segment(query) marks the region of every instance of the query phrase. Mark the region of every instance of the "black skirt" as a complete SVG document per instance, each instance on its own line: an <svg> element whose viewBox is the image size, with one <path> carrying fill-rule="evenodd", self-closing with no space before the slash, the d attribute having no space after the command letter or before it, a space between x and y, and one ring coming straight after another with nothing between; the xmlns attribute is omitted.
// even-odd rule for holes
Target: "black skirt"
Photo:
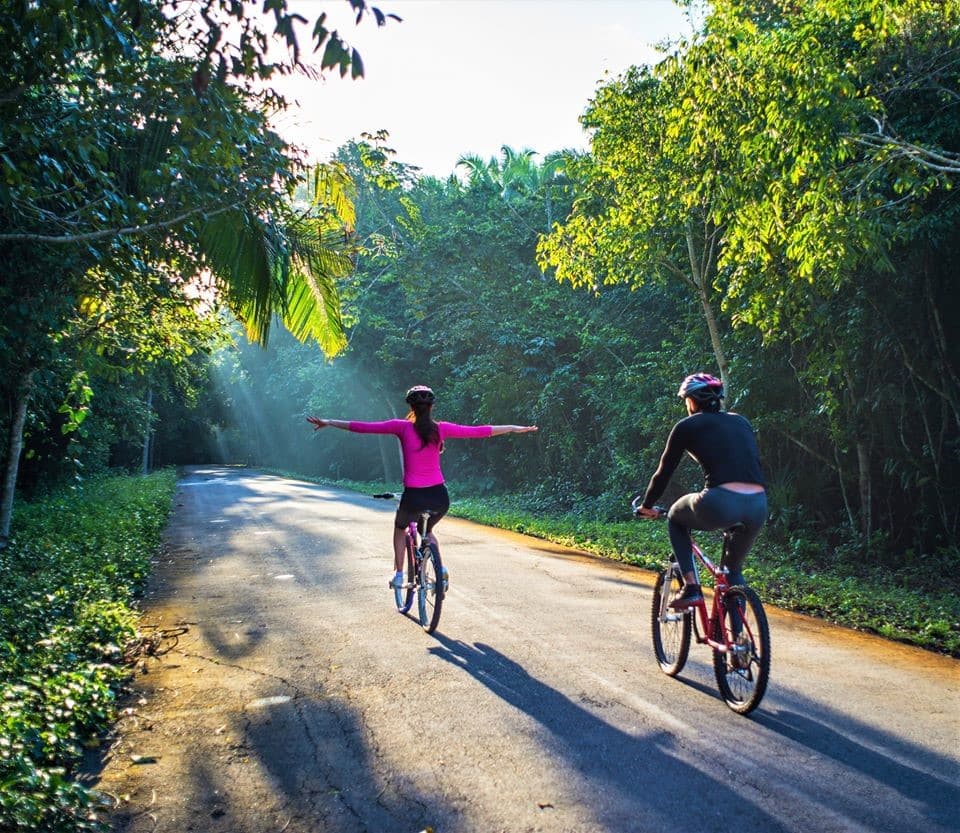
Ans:
<svg viewBox="0 0 960 833"><path fill-rule="evenodd" d="M450 501L449 494L445 484L441 483L437 485L423 488L405 487L401 497L399 508L406 511L419 512L426 510L433 510L445 512L448 510Z"/></svg>

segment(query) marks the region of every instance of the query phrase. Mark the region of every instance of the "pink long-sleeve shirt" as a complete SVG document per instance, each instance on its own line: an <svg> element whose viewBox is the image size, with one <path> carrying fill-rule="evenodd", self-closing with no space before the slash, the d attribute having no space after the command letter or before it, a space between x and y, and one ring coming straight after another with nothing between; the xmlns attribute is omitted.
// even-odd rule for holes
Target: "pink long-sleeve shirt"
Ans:
<svg viewBox="0 0 960 833"><path fill-rule="evenodd" d="M404 467L404 487L423 488L443 484L444 480L440 466L440 445L431 442L424 446L422 440L416 432L413 423L404 419L392 419L378 422L367 422L349 421L349 431L357 433L382 434L392 434L398 437L401 444ZM437 422L442 443L447 438L478 438L492 436L492 425L478 425L474 426L445 422Z"/></svg>

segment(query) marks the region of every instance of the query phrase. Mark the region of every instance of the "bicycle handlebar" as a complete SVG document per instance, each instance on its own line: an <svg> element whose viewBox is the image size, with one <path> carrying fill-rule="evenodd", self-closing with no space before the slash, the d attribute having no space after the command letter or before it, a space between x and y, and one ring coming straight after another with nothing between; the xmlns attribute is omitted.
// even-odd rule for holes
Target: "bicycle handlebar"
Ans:
<svg viewBox="0 0 960 833"><path fill-rule="evenodd" d="M632 514L636 517L643 517L639 515L639 510L641 506L643 495L639 494L632 499L631 506ZM655 504L653 508L657 513L656 517L650 520L657 520L665 518L667 514L667 508Z"/></svg>

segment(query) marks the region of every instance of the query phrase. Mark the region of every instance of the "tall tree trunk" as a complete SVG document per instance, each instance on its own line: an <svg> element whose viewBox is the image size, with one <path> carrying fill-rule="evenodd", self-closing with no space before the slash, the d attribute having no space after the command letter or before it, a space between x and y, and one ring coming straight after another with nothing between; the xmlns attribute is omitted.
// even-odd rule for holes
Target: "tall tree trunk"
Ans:
<svg viewBox="0 0 960 833"><path fill-rule="evenodd" d="M15 491L18 476L19 462L23 446L23 432L30 396L32 391L34 370L23 371L18 381L16 389L16 399L8 436L6 469L4 473L2 496L0 500L0 546L5 545L10 533Z"/></svg>
<svg viewBox="0 0 960 833"><path fill-rule="evenodd" d="M730 390L729 381L728 364L722 344L716 318L709 299L709 276L711 269L712 257L704 257L697 247L691 224L687 224L686 238L691 271L691 280L696 290L703 309L709 335L717 364L724 387L728 394Z"/></svg>
<svg viewBox="0 0 960 833"><path fill-rule="evenodd" d="M146 404L147 419L144 433L141 470L143 475L147 475L149 470L152 430L152 401L153 397L152 390L152 385L148 385Z"/></svg>
<svg viewBox="0 0 960 833"><path fill-rule="evenodd" d="M859 472L858 477L859 497L861 508L861 531L863 535L865 546L869 541L872 531L872 486L870 476L870 454L866 443L858 439L856 443L856 448Z"/></svg>
<svg viewBox="0 0 960 833"><path fill-rule="evenodd" d="M841 460L836 443L833 443L834 453L837 465L836 468L841 495L851 531L856 529L856 518L848 496L845 484L845 473L841 465Z"/></svg>
<svg viewBox="0 0 960 833"><path fill-rule="evenodd" d="M863 537L864 546L866 546L872 533L872 486L870 476L870 447L867 438L871 432L858 411L858 396L854 378L849 368L844 371L847 386L846 397L849 416L845 421L852 428L854 445L857 457L858 475L858 494L860 514L860 531Z"/></svg>
<svg viewBox="0 0 960 833"><path fill-rule="evenodd" d="M945 383L941 385L951 409L955 425L960 429L960 402L957 391L960 386L960 381L950 361L951 354L946 337L940 314L940 310L930 284L929 274L926 274L924 283L925 295L928 301L929 314L932 325L933 341L938 353L939 363L939 375L945 378Z"/></svg>

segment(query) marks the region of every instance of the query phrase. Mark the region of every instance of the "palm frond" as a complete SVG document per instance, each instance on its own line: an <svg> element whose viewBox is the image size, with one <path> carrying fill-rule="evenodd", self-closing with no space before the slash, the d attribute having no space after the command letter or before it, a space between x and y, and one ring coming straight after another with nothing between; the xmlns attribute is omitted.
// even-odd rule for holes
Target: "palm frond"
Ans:
<svg viewBox="0 0 960 833"><path fill-rule="evenodd" d="M287 229L291 250L291 270L286 283L284 324L296 338L302 341L315 339L328 356L336 355L346 346L337 281L351 272L354 264L343 250L344 238L331 232L324 233L320 223L312 220Z"/></svg>
<svg viewBox="0 0 960 833"><path fill-rule="evenodd" d="M272 317L277 311L278 290L276 265L281 258L282 242L275 228L243 210L222 213L209 219L202 230L200 242L205 262L225 292L228 304L244 325L249 338L259 344L267 344Z"/></svg>
<svg viewBox="0 0 960 833"><path fill-rule="evenodd" d="M329 273L315 273L297 270L294 279L289 281L288 286L284 324L298 340L314 339L328 357L340 353L346 345L346 337L342 321L340 300L335 281Z"/></svg>
<svg viewBox="0 0 960 833"><path fill-rule="evenodd" d="M276 220L261 218L244 211L226 212L209 219L202 230L200 242L205 262L225 290L228 303L245 327L248 338L260 344L266 344L275 315L299 341L315 340L327 356L334 356L346 346L346 340L341 315L337 279L346 276L354 267L348 253L355 215L351 194L353 185L343 166L331 164L318 167L311 179L311 204L322 209L315 214L297 217L291 212Z"/></svg>
<svg viewBox="0 0 960 833"><path fill-rule="evenodd" d="M355 226L356 219L354 202L355 192L355 185L348 172L346 166L338 162L316 165L312 179L313 187L312 203L315 207L321 206L332 212L344 226L352 230Z"/></svg>

